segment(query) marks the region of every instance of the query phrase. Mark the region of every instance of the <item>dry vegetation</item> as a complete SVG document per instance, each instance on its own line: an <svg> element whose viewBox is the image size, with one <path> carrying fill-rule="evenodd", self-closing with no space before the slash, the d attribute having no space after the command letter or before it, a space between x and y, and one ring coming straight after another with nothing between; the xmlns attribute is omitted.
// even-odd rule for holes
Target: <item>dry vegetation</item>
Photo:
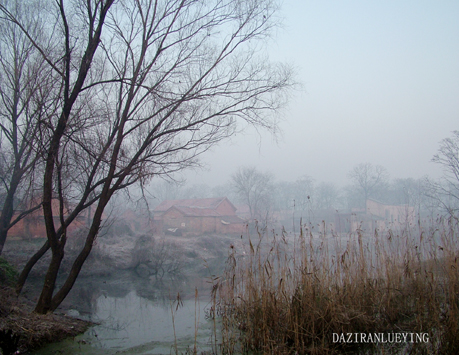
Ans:
<svg viewBox="0 0 459 355"><path fill-rule="evenodd" d="M32 303L24 298L18 298L12 289L1 285L0 290L0 344L4 354L7 348L12 349L10 353L15 353L17 344L18 353L25 353L30 350L36 349L48 343L55 342L83 333L92 323L63 315L52 314L40 315L32 312ZM11 336L15 337L17 343L10 341Z"/></svg>
<svg viewBox="0 0 459 355"><path fill-rule="evenodd" d="M366 354L455 354L459 353L459 323L458 300L459 285L458 262L458 221L452 220L438 220L437 226L429 231L417 230L366 236L361 231L342 237L322 235L314 237L307 229L303 229L298 237L290 237L285 233L278 235L260 235L256 243L251 240L243 250L232 249L226 274L219 282L219 311L222 318L222 353L319 354L361 353ZM395 343L347 344L333 341L333 333L385 333L427 333L428 342L412 341Z"/></svg>

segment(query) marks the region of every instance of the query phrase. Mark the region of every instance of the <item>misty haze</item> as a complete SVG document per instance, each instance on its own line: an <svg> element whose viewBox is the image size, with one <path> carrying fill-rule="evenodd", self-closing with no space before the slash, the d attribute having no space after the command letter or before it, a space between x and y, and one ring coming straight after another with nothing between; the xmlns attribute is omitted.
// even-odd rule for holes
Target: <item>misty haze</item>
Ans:
<svg viewBox="0 0 459 355"><path fill-rule="evenodd" d="M438 3L340 1L200 0L87 0L0 0L0 354L21 354L459 354L459 212L459 41L459 4L451 0Z"/></svg>

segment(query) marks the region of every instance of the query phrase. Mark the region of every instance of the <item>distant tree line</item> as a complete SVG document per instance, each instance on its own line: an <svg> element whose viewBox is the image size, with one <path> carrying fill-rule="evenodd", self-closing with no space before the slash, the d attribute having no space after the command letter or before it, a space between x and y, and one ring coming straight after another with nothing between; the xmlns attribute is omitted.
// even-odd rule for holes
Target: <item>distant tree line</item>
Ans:
<svg viewBox="0 0 459 355"><path fill-rule="evenodd" d="M164 193L156 195L152 205L166 199L200 198L228 196L235 204L247 205L251 219L266 224L273 212L279 211L356 210L364 210L366 206L366 200L372 199L387 205L408 205L414 207L417 215L432 216L456 214L459 204L459 193L459 175L455 175L454 169L458 168L451 159L459 155L459 133L454 132L454 138L457 144L454 154L445 154L446 147L451 150L451 139L445 139L440 144L439 153L433 157L433 162L440 163L449 173L437 182L427 177L419 178L398 178L390 179L387 169L382 166L369 163L362 163L352 168L348 174L350 184L341 187L329 182L317 182L310 176L303 176L294 181L276 181L272 173L261 171L252 166L241 167L231 175L230 179L224 184L212 187L203 184L190 186L167 182L163 182L155 186L154 191L160 191Z"/></svg>

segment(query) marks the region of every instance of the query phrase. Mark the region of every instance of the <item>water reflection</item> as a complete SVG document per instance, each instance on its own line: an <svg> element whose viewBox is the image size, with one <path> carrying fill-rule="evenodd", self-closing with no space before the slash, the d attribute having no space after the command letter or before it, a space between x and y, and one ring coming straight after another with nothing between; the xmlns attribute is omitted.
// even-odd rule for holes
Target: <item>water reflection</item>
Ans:
<svg viewBox="0 0 459 355"><path fill-rule="evenodd" d="M182 353L189 347L193 348L195 341L199 350L209 350L212 336L213 323L205 317L210 291L206 280L181 280L173 282L157 283L135 277L128 272L111 279L102 280L98 279L79 280L66 301L62 306L61 311L74 314L79 313L81 318L89 319L97 324L80 337L57 344L53 344L35 353L40 355L61 353L84 354L110 354L114 353L131 354L166 354L175 353L175 342Z"/></svg>
<svg viewBox="0 0 459 355"><path fill-rule="evenodd" d="M101 296L96 300L95 310L90 319L101 324L93 328L88 333L98 340L93 344L106 349L124 349L137 346L149 342L172 344L176 338L181 339L194 336L195 326L195 315L198 327L206 324L204 309L199 302L192 300L184 300L178 309L176 301L170 300L168 305L164 302L156 302L138 296L134 290L122 298L117 298ZM175 324L175 338L174 335L174 326Z"/></svg>

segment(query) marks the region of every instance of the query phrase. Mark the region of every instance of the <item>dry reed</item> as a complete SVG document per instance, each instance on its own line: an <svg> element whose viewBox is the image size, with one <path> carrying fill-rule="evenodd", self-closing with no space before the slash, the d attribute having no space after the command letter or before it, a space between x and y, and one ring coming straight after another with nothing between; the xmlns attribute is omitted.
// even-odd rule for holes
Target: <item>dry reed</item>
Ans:
<svg viewBox="0 0 459 355"><path fill-rule="evenodd" d="M249 239L247 245L240 250L231 249L226 272L218 286L219 295L218 310L221 317L221 353L226 354L253 353L278 354L339 354L343 353L362 354L459 354L458 307L459 278L458 269L458 224L455 219L439 220L435 228L425 231L420 228L369 236L360 231L343 236L312 233L310 228L303 227L297 237L284 232L279 235L259 233L256 243ZM401 333L415 335L402 342L356 342L338 341L335 337L361 333L372 335ZM417 341L416 334L425 334L424 341Z"/></svg>

